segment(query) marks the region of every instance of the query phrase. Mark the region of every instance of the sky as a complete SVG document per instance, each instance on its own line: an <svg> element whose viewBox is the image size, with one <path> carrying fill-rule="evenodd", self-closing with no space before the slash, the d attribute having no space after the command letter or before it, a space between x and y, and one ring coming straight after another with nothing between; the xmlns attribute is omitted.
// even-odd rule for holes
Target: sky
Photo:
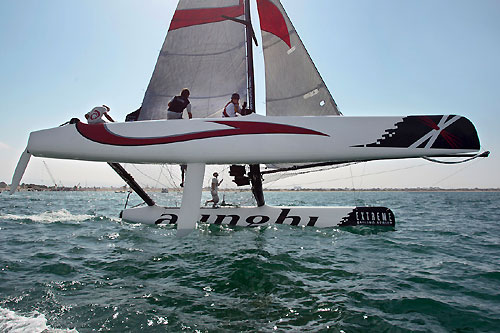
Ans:
<svg viewBox="0 0 500 333"><path fill-rule="evenodd" d="M329 187L372 188L439 187L500 188L500 159L496 156L500 146L499 115L500 109L500 1L426 0L349 0L282 0L283 5L340 109L347 116L392 116L438 114L459 114L467 117L475 124L484 150L491 150L491 157L455 166L437 165L423 160L383 161L363 163L350 167L280 180L269 185L273 187ZM0 180L10 183L13 172L31 131L58 126L73 117L82 118L95 105L106 104L112 108L110 115L117 120L123 120L127 114L140 106L177 3L173 0L95 0L77 1L55 0L0 0L0 110L2 117L0 124ZM27 183L52 184L44 161L58 183L68 186L120 186L124 182L104 163L44 159L34 157L31 161L23 179ZM265 111L265 93L262 49L255 51L257 79L257 106L259 114ZM143 168L157 178L158 170Z"/></svg>

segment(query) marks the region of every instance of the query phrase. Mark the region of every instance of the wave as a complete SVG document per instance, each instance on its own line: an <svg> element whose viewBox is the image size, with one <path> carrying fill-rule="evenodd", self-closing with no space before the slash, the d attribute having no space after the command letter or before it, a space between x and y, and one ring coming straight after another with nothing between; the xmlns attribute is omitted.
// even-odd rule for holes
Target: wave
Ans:
<svg viewBox="0 0 500 333"><path fill-rule="evenodd" d="M61 209L56 211L50 211L44 212L40 214L26 215L22 215L10 214L0 215L0 219L4 220L25 221L29 221L43 223L66 222L82 222L96 217L94 215L80 214L72 214L65 209Z"/></svg>
<svg viewBox="0 0 500 333"><path fill-rule="evenodd" d="M21 315L11 310L0 307L0 331L8 333L23 333L27 332L40 333L78 333L77 329L56 329L47 324L47 320L44 315L36 311L34 311L25 315Z"/></svg>

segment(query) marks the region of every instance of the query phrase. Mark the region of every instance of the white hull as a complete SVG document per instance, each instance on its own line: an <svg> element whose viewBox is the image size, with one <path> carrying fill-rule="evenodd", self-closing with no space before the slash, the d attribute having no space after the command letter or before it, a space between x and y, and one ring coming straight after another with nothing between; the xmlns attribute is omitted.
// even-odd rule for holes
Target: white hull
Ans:
<svg viewBox="0 0 500 333"><path fill-rule="evenodd" d="M31 133L27 148L13 177L14 190L20 181L30 155L53 158L113 162L144 163L179 163L188 164L187 184L183 196L182 208L165 208L153 206L123 210L121 216L126 221L150 224L178 224L179 235L184 235L194 228L198 215L200 222L241 226L256 226L272 223L302 226L329 227L352 225L373 225L394 226L394 216L389 209L382 207L247 207L240 208L199 209L199 205L205 164L252 164L269 163L340 162L447 155L476 152L480 147L476 131L470 120L459 116L353 117L324 116L320 117L268 117L253 115L239 118L146 121L90 125L78 122L51 129Z"/></svg>
<svg viewBox="0 0 500 333"><path fill-rule="evenodd" d="M27 149L30 154L43 157L97 161L135 163L190 163L223 164L291 163L334 161L353 161L421 157L474 152L479 149L479 141L473 125L465 118L458 116L363 117L328 116L316 117L269 117L252 115L244 117L233 118L149 121L92 125L77 123L31 133Z"/></svg>
<svg viewBox="0 0 500 333"><path fill-rule="evenodd" d="M365 225L374 226L395 226L395 220L394 215L390 209L383 207L274 207L265 205L260 207L216 208L201 207L198 221L204 223L251 227L272 224L282 224L298 226L306 226L323 228L328 227ZM180 208L167 208L156 206L141 207L126 209L120 214L122 219L127 222L149 224L176 224L180 216Z"/></svg>

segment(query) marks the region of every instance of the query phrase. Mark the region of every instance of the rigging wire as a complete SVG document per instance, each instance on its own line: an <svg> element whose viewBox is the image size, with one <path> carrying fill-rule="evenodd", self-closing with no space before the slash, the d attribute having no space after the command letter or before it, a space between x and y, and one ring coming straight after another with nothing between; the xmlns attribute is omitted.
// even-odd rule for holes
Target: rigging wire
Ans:
<svg viewBox="0 0 500 333"><path fill-rule="evenodd" d="M265 186L264 190L267 190L273 185L277 182L279 181L287 175L283 173L283 174L278 175L278 179L272 180L266 183L266 188ZM295 175L290 175L293 176Z"/></svg>
<svg viewBox="0 0 500 333"><path fill-rule="evenodd" d="M423 156L425 157L421 157L426 160L435 163L452 165L450 164L459 164L471 161L476 159L480 157L485 157L489 156L490 151L484 151L486 152L479 153L469 158L463 159L465 160L455 161L445 161L437 160L429 157Z"/></svg>
<svg viewBox="0 0 500 333"><path fill-rule="evenodd" d="M354 193L355 195L356 190L354 182L354 177L352 165L350 167L349 165L350 174L351 178L350 176L351 182L352 190ZM358 176L361 177L363 176Z"/></svg>
<svg viewBox="0 0 500 333"><path fill-rule="evenodd" d="M363 169L363 174L358 176L354 176L351 168L351 177L334 178L326 180L316 181L304 183L296 184L292 184L288 186L306 185L329 182L345 180L351 179L354 182L353 178L357 178L369 176L372 176L389 173L405 170L417 168L429 165L426 163L416 165L402 168L393 169L384 171L369 173L365 174ZM425 160L436 163L447 164L458 164L472 161L480 157L487 157L490 152L486 150L485 152L479 153L471 157L464 160L458 161L441 161L437 160L427 157L423 157ZM354 164L361 163L363 162L354 162L339 166L335 166L331 167L314 170L309 170L298 172L293 175L292 176L310 173L315 172L326 171L346 166L351 166ZM466 168L466 166L458 171L448 176L437 183L437 184L443 181L461 171ZM352 182L353 190L355 185ZM473 164L476 164L474 163L467 165L467 167ZM366 162L365 167L366 169Z"/></svg>
<svg viewBox="0 0 500 333"><path fill-rule="evenodd" d="M275 180L267 181L267 183L271 182L275 182L285 178L288 178L306 174L312 173L332 170L354 165L362 162L352 162L348 163L340 164L318 167L314 167L310 169L307 169L298 171L288 170L274 173L280 175L277 180ZM301 184L297 184L295 185L299 185Z"/></svg>
<svg viewBox="0 0 500 333"><path fill-rule="evenodd" d="M427 163L423 163L418 165L401 168L394 169L390 170L377 172L369 173L363 175L364 177L368 176L372 176L382 174L390 173L394 172L399 171L416 168L429 165ZM318 183L330 182L342 180L347 180L351 178L352 177L343 177L341 178L334 178L326 180L316 181L298 184L291 184L290 186L302 185L306 185ZM354 178L358 178L362 176L354 176Z"/></svg>
<svg viewBox="0 0 500 333"><path fill-rule="evenodd" d="M351 162L347 163L338 165L332 165L323 167L319 167L307 170L295 171L288 171L278 172L277 175L279 175L277 179L266 182L268 185L266 189L273 185L277 182L283 179L311 173L327 171L333 170L357 164L362 162ZM310 183L301 183L299 184L293 184L290 186L297 186L305 184L312 184ZM314 183L319 183L325 181L319 181L317 182L311 182ZM348 177L344 179L349 179Z"/></svg>
<svg viewBox="0 0 500 333"><path fill-rule="evenodd" d="M355 187L354 180L353 169L351 164L349 167L351 177L352 191L353 202L357 205L357 204L359 197L359 192L357 192ZM363 175L361 175L357 177L363 177Z"/></svg>
<svg viewBox="0 0 500 333"><path fill-rule="evenodd" d="M285 177L289 177L316 172L326 171L335 169L360 163L364 163L363 174L358 176L353 176L351 171L351 177L337 178L326 180L316 181L304 183L296 184L292 184L288 186L308 185L311 184L351 179L353 182L353 178L362 178L366 176L371 176L388 173L415 168L428 165L426 164L421 164L413 166L372 173L365 174L366 164L365 160L364 162L353 162L340 165L337 165L320 168L294 172L289 170L286 175L282 176L272 183L271 185ZM488 157L490 153L489 151L485 151L460 161L442 161L436 160L432 158L427 157L423 157L425 160L436 163L447 164L458 164L468 162L476 159L480 157ZM354 190L354 183L352 186ZM285 172L283 170L283 175Z"/></svg>
<svg viewBox="0 0 500 333"><path fill-rule="evenodd" d="M145 177L153 181L154 182L156 182L157 180L148 175L143 172L133 164L131 164L134 168L135 169L141 174ZM166 187L167 187L166 185L158 181L158 183L163 186Z"/></svg>
<svg viewBox="0 0 500 333"><path fill-rule="evenodd" d="M362 162L363 168L361 174L361 178L360 182L359 187L362 188L364 183L364 179L363 177L366 171L366 164L367 164L366 162Z"/></svg>
<svg viewBox="0 0 500 333"><path fill-rule="evenodd" d="M354 177L352 169L352 165L350 166L349 167L351 178L352 190L355 191Z"/></svg>
<svg viewBox="0 0 500 333"><path fill-rule="evenodd" d="M167 165L166 167L169 177L168 179L172 188L177 188L176 181L177 179L172 175L172 171L170 166Z"/></svg>
<svg viewBox="0 0 500 333"><path fill-rule="evenodd" d="M452 177L469 167L475 164L480 161L476 161L474 162L466 165L460 169L453 173L445 177L434 184L433 187Z"/></svg>
<svg viewBox="0 0 500 333"><path fill-rule="evenodd" d="M166 164L164 166L166 169L169 175L169 177L166 176L166 178L169 183L171 187L176 189L178 188L175 182L174 177L172 174L170 167Z"/></svg>
<svg viewBox="0 0 500 333"><path fill-rule="evenodd" d="M157 181L156 182L155 187L158 187L159 182L163 172L163 164L160 168L160 170Z"/></svg>

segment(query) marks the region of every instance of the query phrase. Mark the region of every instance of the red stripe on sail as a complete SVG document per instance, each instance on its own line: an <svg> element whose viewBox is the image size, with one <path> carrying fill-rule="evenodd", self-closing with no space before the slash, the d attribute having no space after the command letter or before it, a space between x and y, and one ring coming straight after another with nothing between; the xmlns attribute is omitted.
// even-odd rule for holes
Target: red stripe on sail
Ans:
<svg viewBox="0 0 500 333"><path fill-rule="evenodd" d="M191 26L219 22L227 20L224 16L235 18L244 15L244 9L243 0L240 0L239 5L230 7L210 8L192 9L176 10L172 19L169 29L169 31Z"/></svg>
<svg viewBox="0 0 500 333"><path fill-rule="evenodd" d="M262 30L270 33L276 36L282 40L291 48L290 37L285 19L278 7L268 0L257 0L258 9L260 21L260 25Z"/></svg>
<svg viewBox="0 0 500 333"><path fill-rule="evenodd" d="M305 128L288 125L262 122L236 121L211 121L211 122L232 127L228 129L212 130L192 133L150 138L137 138L120 136L109 131L105 124L94 124L90 125L80 122L76 124L77 131L84 137L92 141L102 144L121 146L140 146L175 143L195 140L240 135L269 134L297 134L310 135L329 136L326 134Z"/></svg>

